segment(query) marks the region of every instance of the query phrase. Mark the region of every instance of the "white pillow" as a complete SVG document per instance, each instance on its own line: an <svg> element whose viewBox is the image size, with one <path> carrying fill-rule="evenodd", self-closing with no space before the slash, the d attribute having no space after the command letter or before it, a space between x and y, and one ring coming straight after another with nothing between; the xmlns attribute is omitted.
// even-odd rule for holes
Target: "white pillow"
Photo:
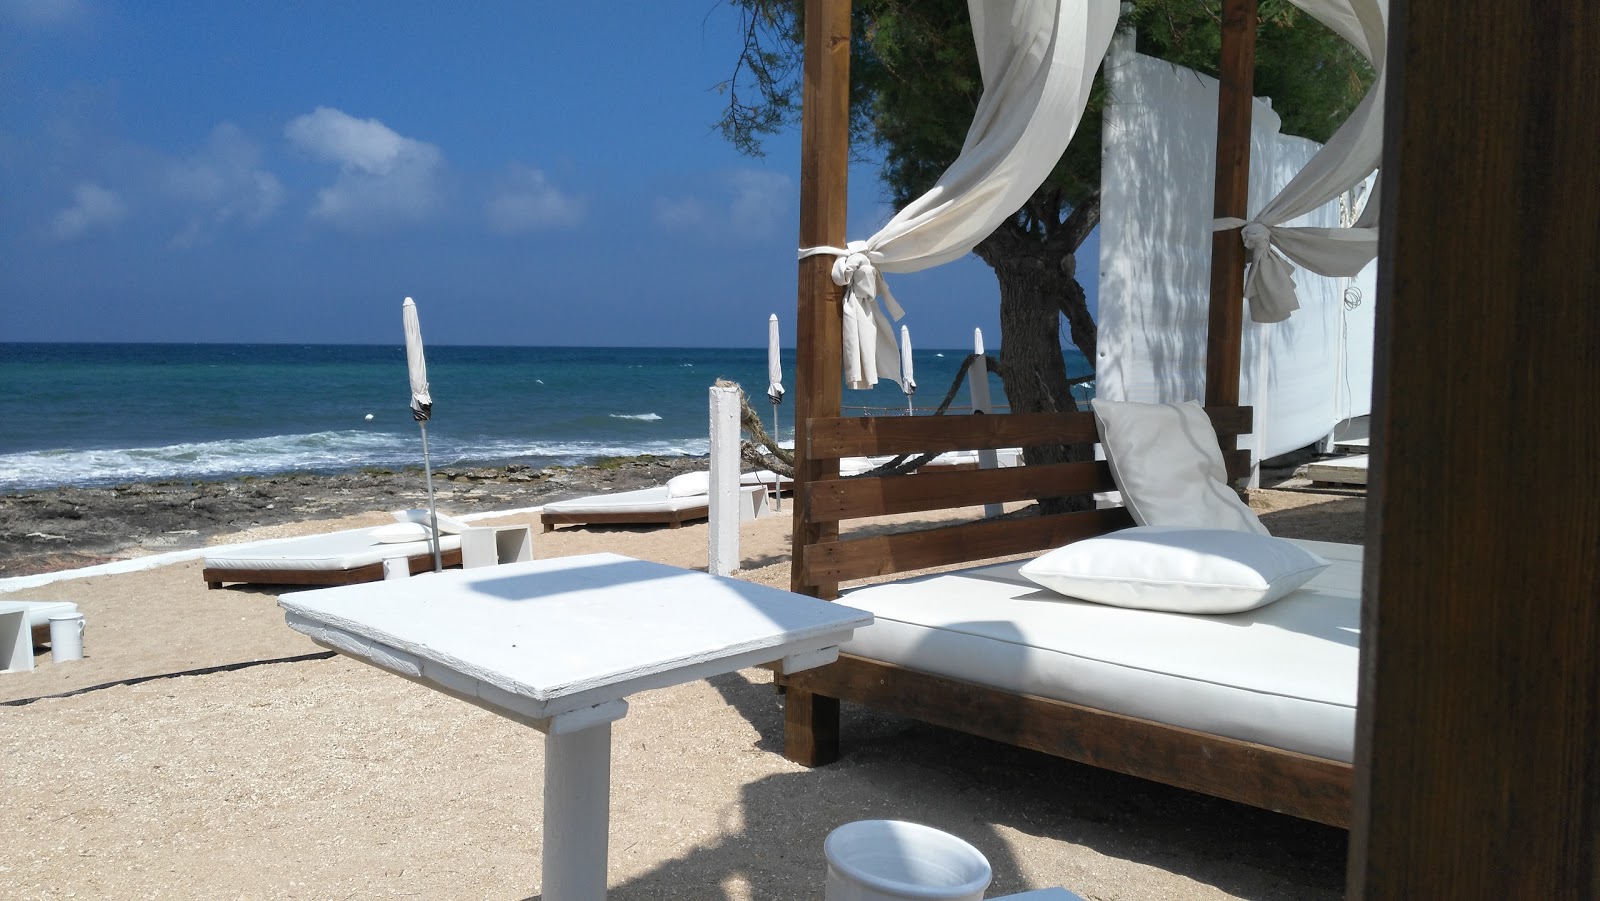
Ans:
<svg viewBox="0 0 1600 901"><path fill-rule="evenodd" d="M400 511L394 511L390 514L400 523L414 523L427 527L430 523L431 518L428 509L409 509ZM469 527L466 523L451 518L440 513L437 517L438 529L441 534L459 534Z"/></svg>
<svg viewBox="0 0 1600 901"><path fill-rule="evenodd" d="M710 486L710 471L698 471L683 474L669 479L666 485L669 497L686 497L708 495Z"/></svg>
<svg viewBox="0 0 1600 901"><path fill-rule="evenodd" d="M1066 545L1028 562L1019 570L1028 580L1065 596L1109 605L1190 614L1225 614L1254 609L1279 599L1319 574L1330 562L1295 544L1270 536L1232 530L1150 526L1140 526Z"/></svg>
<svg viewBox="0 0 1600 901"><path fill-rule="evenodd" d="M371 533L374 541L381 544L403 543L426 540L430 539L430 531L428 527L418 523L398 522L394 524L375 528Z"/></svg>
<svg viewBox="0 0 1600 901"><path fill-rule="evenodd" d="M1270 533L1229 484L1217 436L1201 404L1191 401L1169 405L1097 400L1091 401L1108 463L1124 503L1137 524L1230 529L1266 535Z"/></svg>

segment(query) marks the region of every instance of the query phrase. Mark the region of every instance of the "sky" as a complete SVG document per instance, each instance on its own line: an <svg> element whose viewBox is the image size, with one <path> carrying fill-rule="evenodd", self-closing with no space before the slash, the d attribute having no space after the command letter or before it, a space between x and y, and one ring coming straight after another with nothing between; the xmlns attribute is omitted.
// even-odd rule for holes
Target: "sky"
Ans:
<svg viewBox="0 0 1600 901"><path fill-rule="evenodd" d="M768 140L763 159L740 155L715 129L738 50L737 13L715 0L593 0L589 2L276 2L139 0L0 0L0 341L399 343L401 299L415 297L430 344L764 347L768 314L778 313L785 346L794 344L798 218L798 128ZM889 277L918 347L966 347L976 326L998 344L998 290L991 270L972 256L932 271ZM848 238L866 238L892 215L870 161L852 167ZM1093 243L1084 247L1086 286L1093 290Z"/></svg>

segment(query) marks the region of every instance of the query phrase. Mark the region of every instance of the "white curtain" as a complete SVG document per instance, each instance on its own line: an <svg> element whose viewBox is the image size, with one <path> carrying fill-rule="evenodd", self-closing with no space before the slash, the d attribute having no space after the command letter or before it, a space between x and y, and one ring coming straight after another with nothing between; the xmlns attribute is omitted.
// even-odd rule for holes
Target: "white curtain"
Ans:
<svg viewBox="0 0 1600 901"><path fill-rule="evenodd" d="M1294 263L1327 277L1356 276L1377 254L1377 190L1370 191L1361 218L1350 228L1293 228L1282 225L1323 205L1354 187L1378 167L1382 140L1388 0L1290 0L1352 44L1372 64L1377 76L1365 97L1342 126L1284 189L1249 221L1224 217L1215 221L1215 230L1238 228L1249 254L1245 290L1254 322L1283 322L1298 306L1293 278Z"/></svg>
<svg viewBox="0 0 1600 901"><path fill-rule="evenodd" d="M836 255L832 273L835 283L848 288L844 302L843 357L846 386L869 389L880 377L897 379L899 358L890 317L897 320L904 314L885 283L883 272L912 272L963 257L1025 203L1052 170L1073 135L1086 105L1092 81L1115 28L1120 0L968 0L984 89L961 153L932 189L903 209L876 235L841 247L802 248L801 257L825 253Z"/></svg>

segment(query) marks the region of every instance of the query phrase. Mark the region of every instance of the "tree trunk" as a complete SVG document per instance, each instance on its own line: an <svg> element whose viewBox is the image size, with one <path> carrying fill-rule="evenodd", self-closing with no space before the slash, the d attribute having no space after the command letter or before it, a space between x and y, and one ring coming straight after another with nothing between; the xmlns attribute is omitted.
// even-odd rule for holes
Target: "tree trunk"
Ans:
<svg viewBox="0 0 1600 901"><path fill-rule="evenodd" d="M1086 337L1092 343L1094 323L1088 318L1082 289L1068 270L1064 279L1060 262L1045 259L1036 243L1032 254L1014 252L983 257L994 267L1000 288L1001 376L1012 412L1061 412L1079 409L1069 389L1060 342L1060 318L1073 299L1084 311L1082 317L1072 317L1074 338ZM1023 459L1028 466L1093 460L1093 445L1051 445L1026 448ZM1092 496L1040 499L1041 511L1046 514L1093 508ZM1088 323L1088 334L1080 334L1080 321Z"/></svg>

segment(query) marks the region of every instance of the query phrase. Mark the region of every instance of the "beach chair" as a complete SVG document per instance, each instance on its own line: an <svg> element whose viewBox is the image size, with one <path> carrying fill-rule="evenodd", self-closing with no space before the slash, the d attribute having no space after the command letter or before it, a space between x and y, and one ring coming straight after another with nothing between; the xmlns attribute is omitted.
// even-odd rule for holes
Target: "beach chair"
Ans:
<svg viewBox="0 0 1600 901"><path fill-rule="evenodd" d="M664 485L651 488L600 494L545 504L540 512L544 532L554 531L558 525L664 525L676 529L685 523L709 518L709 472L702 471L676 476ZM765 515L767 493L772 485L792 485L792 480L769 472L743 473L740 486L740 520L747 521Z"/></svg>
<svg viewBox="0 0 1600 901"><path fill-rule="evenodd" d="M384 579L386 563L403 560L410 575L433 570L435 549L423 522L427 511L402 511L394 515L403 521L393 525L290 538L212 549L205 555L202 575L209 588L216 589L227 583L282 585L343 585ZM446 568L532 560L531 534L527 526L473 528L443 515L438 517L440 564Z"/></svg>

